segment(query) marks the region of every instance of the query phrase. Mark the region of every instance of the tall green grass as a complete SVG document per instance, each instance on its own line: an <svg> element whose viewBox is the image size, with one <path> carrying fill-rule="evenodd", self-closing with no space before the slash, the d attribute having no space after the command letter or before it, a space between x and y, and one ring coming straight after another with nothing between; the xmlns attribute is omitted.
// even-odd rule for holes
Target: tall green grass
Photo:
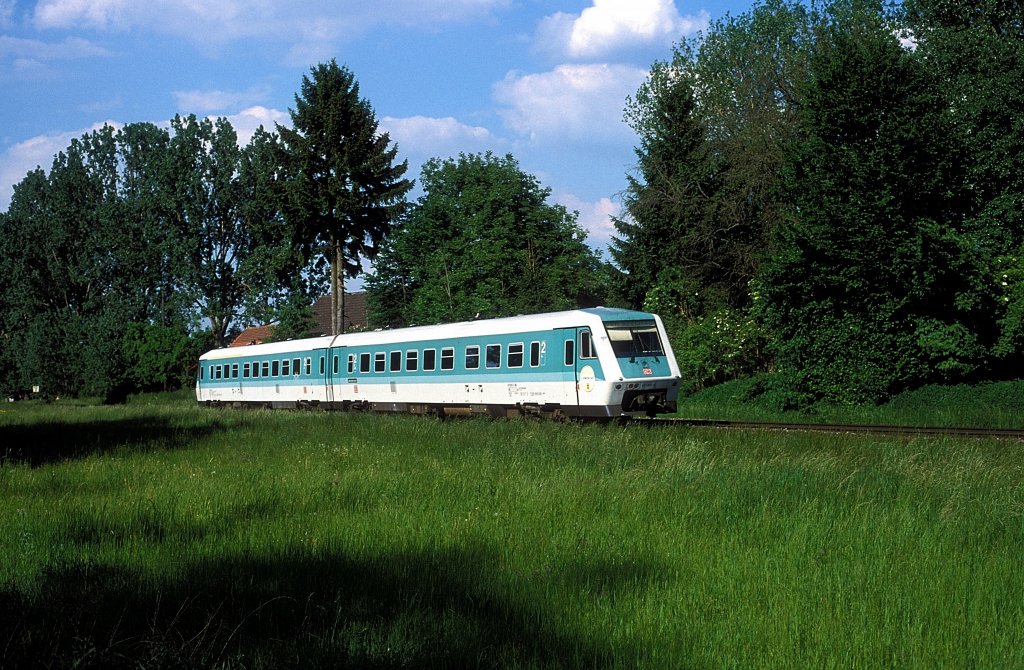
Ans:
<svg viewBox="0 0 1024 670"><path fill-rule="evenodd" d="M1006 441L914 440L493 421L438 421L410 417L198 410L186 402L136 403L123 408L30 406L0 413L0 557L0 649L4 667L47 665L89 667L708 667L1024 667L1024 577L1019 566L1024 537L1024 445Z"/></svg>
<svg viewBox="0 0 1024 670"><path fill-rule="evenodd" d="M732 381L708 388L679 400L678 416L695 419L715 419L749 421L780 421L875 424L910 426L1024 428L1024 380L954 385L931 385L903 393L886 403L876 406L815 405L804 411L781 411L771 405L771 395L759 395L761 379L747 379Z"/></svg>

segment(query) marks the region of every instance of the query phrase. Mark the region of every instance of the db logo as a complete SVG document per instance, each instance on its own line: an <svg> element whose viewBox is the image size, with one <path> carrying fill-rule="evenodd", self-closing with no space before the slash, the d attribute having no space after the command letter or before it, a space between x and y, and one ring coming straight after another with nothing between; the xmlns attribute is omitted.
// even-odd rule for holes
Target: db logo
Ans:
<svg viewBox="0 0 1024 670"><path fill-rule="evenodd" d="M651 368L643 368L643 374L648 376L653 374L653 372Z"/></svg>

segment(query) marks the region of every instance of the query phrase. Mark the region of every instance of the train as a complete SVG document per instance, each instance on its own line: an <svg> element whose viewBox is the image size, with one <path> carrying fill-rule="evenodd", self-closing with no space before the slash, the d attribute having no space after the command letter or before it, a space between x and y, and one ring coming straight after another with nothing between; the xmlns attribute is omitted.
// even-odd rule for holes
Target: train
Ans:
<svg viewBox="0 0 1024 670"><path fill-rule="evenodd" d="M651 312L598 307L446 324L351 333L211 350L200 357L195 398L200 404L277 408L358 410L451 416L455 415L528 416L560 419L605 419L675 412L681 376L660 316Z"/></svg>

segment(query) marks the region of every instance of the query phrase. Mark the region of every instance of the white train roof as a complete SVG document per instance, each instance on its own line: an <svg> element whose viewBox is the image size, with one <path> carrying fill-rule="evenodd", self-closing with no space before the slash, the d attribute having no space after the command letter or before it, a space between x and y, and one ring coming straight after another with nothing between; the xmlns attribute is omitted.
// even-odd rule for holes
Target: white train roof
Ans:
<svg viewBox="0 0 1024 670"><path fill-rule="evenodd" d="M202 355L199 360L225 359L254 356L286 354L342 346L388 345L416 341L506 334L582 326L598 327L602 321L651 321L655 316L650 313L623 309L599 307L575 310L547 313L386 330L357 332L345 334L212 350Z"/></svg>

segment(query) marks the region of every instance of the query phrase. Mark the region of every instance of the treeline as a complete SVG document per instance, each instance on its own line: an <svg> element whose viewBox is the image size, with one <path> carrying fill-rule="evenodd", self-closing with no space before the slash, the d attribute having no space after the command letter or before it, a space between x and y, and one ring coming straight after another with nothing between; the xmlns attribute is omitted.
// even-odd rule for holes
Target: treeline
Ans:
<svg viewBox="0 0 1024 670"><path fill-rule="evenodd" d="M267 205L267 183L273 183L278 139L261 130L242 148L229 121L176 116L169 129L146 123L128 124L117 131L109 125L81 137L56 156L49 171L33 170L15 188L10 207L0 221L0 274L5 277L1 327L5 388L22 389L39 386L50 394L108 395L122 388L158 388L183 384L193 361L204 348L224 343L235 320L243 308L259 318L283 298L280 283L303 265L275 208Z"/></svg>
<svg viewBox="0 0 1024 670"><path fill-rule="evenodd" d="M756 389L784 408L818 402L877 402L920 384L1020 377L1024 364L1024 9L1015 1L909 0L896 7L857 0L807 4L767 0L743 15L721 19L704 36L678 44L671 59L654 65L649 80L629 102L627 116L639 136L637 171L630 177L612 255L624 274L626 299L667 315L684 372L695 388L742 376L766 372Z"/></svg>
<svg viewBox="0 0 1024 670"><path fill-rule="evenodd" d="M167 129L150 123L133 123L116 130L109 125L76 139L55 158L48 173L36 168L16 185L8 211L0 216L0 274L6 282L0 298L0 390L19 393L37 386L47 395L98 395L113 401L132 391L175 387L191 382L200 352L227 344L240 325L278 321L280 338L303 333L312 297L322 292L331 278L358 273L361 257L372 257L411 186L386 133L378 133L376 118L350 72L333 61L313 68L296 99L291 128L268 132L261 127L243 147L229 121L176 116Z"/></svg>
<svg viewBox="0 0 1024 670"><path fill-rule="evenodd" d="M303 335L312 297L363 271L363 259L375 260L367 285L373 326L391 327L606 304L644 308L663 314L690 389L756 374L753 392L781 407L805 407L816 402L875 403L919 385L1021 377L1024 361L1024 7L1011 0L908 0L898 6L854 0L807 4L767 0L741 15L720 20L703 35L679 44L627 104L626 117L638 135L636 170L628 177L610 265L588 248L576 214L548 201L550 194L510 156L468 155L430 161L423 167L419 200L405 202L412 185L350 71L330 61L304 76L290 127L258 132L241 148L228 121L177 117L167 130L148 123L101 129L72 142L47 172L35 170L16 186L9 210L0 216L0 275L7 279L0 303L0 387L19 390L38 384L51 394L97 394L112 398L132 390L188 383L199 351L225 342L239 325L276 321L278 338Z"/></svg>
<svg viewBox="0 0 1024 670"><path fill-rule="evenodd" d="M509 155L480 154L427 162L422 171L422 197L411 205L405 198L412 185L387 134L379 132L371 105L360 97L353 74L333 61L314 67L302 83L289 128L261 129L242 147L229 121L176 117L167 128L142 123L97 130L75 140L55 158L49 172L37 168L16 185L10 208L0 216L0 273L9 280L0 302L0 390L20 393L37 386L47 395L98 395L115 402L133 391L181 387L192 382L199 353L228 343L242 325L273 322L275 340L308 335L313 298L330 289L339 333L342 280L362 273L364 260L375 260L375 273L367 280L373 327L391 327L554 310L607 302L614 272L586 243L575 213L547 202L550 194Z"/></svg>

